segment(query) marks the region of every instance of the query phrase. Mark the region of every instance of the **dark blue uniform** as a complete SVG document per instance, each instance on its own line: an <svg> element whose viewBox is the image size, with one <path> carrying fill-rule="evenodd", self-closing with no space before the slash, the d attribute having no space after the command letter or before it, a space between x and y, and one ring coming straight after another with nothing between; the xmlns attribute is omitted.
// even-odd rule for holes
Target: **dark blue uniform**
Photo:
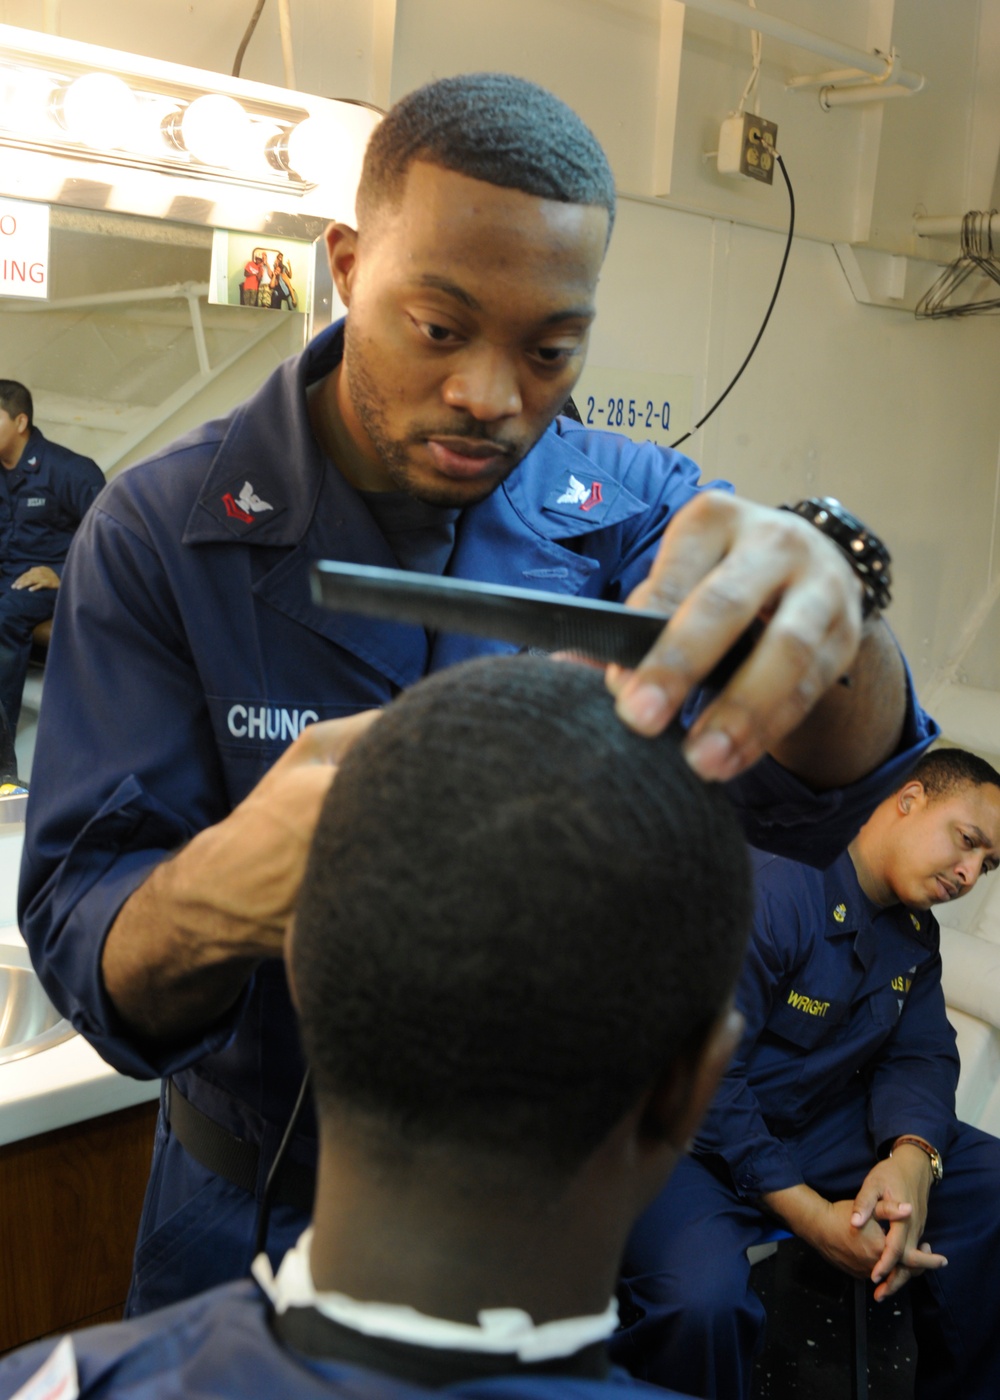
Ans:
<svg viewBox="0 0 1000 1400"><path fill-rule="evenodd" d="M959 1063L943 997L937 923L932 914L873 905L862 892L847 852L824 872L758 852L755 859L758 902L751 944L735 1001L746 1019L744 1038L689 1157L636 1226L626 1254L623 1314L629 1324L613 1343L615 1357L648 1380L667 1376L697 1396L749 1396L752 1358L766 1319L750 1285L746 1251L774 1221L756 1209L758 1196L805 1182L829 1200L852 1200L875 1161L902 1134L916 1134L938 1147L945 1162L944 1180L931 1188L925 1237L950 1265L910 1281L918 1346L918 1397L994 1400L1000 1393L1000 1291L996 1284L1000 1229L1000 1141L956 1121L954 1105Z"/></svg>
<svg viewBox="0 0 1000 1400"><path fill-rule="evenodd" d="M60 577L70 543L83 517L106 482L96 462L48 440L34 427L17 464L12 470L0 469L0 702L12 735L16 733L34 626L52 616L56 595L54 590L12 589L14 581L33 566L48 565Z"/></svg>
<svg viewBox="0 0 1000 1400"><path fill-rule="evenodd" d="M138 1077L172 1075L184 1097L235 1137L261 1146L255 1186L262 1187L304 1070L282 962L263 964L232 1011L199 1037L167 1046L142 1045L129 1036L106 995L99 970L102 942L121 905L165 856L233 810L305 724L382 705L421 676L474 655L514 650L503 643L440 633L326 611L310 601L307 566L319 556L394 567L396 561L362 499L326 461L308 425L305 386L334 369L343 351L339 325L279 369L250 401L116 480L84 523L70 555L40 726L20 893L21 926L50 997L112 1065ZM646 576L667 519L699 489L696 466L683 456L558 419L499 490L460 516L447 572L460 577L620 601ZM182 1148L161 1115L136 1260L131 1307L144 1310L246 1272L250 1262L255 1204L245 1189L206 1170ZM765 761L733 789L756 844L802 853L820 839L804 818L820 823L829 860L937 732L912 700L895 761L853 788L816 797L778 765ZM304 1213L279 1204L272 1218L269 1252L279 1258L305 1225ZM307 1121L289 1156L298 1165L315 1161L314 1127Z"/></svg>
<svg viewBox="0 0 1000 1400"><path fill-rule="evenodd" d="M276 1400L427 1400L433 1394L464 1400L685 1400L676 1390L652 1389L617 1371L602 1379L523 1371L426 1387L365 1367L289 1349L273 1334L273 1319L265 1297L253 1282L244 1282L217 1289L146 1318L76 1333L73 1339L81 1400ZM0 1360L0 1400L9 1400L50 1358L56 1345L50 1338ZM480 1354L469 1353L474 1363Z"/></svg>

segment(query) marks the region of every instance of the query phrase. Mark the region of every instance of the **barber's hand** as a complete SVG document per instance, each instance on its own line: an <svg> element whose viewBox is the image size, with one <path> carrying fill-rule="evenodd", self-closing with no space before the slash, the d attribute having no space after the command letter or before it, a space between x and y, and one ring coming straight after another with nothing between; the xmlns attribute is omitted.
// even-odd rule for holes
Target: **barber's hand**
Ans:
<svg viewBox="0 0 1000 1400"><path fill-rule="evenodd" d="M296 900L316 823L339 762L380 712L372 709L346 718L310 724L226 819L198 834L172 863L178 868L173 897L203 902L210 908L221 937L227 938L242 956L273 956L281 954L285 929Z"/></svg>
<svg viewBox="0 0 1000 1400"><path fill-rule="evenodd" d="M197 834L175 857L161 862L123 905L103 945L101 968L105 989L125 1022L149 1041L174 1040L202 1032L232 1006L260 960L282 954L285 930L298 894L315 826L338 763L379 712L371 711L308 726L229 817Z"/></svg>
<svg viewBox="0 0 1000 1400"><path fill-rule="evenodd" d="M821 695L850 667L861 637L861 584L836 546L812 526L791 513L768 508L722 492L708 490L694 497L669 523L648 578L630 595L629 604L673 615L670 623L640 666L632 672L611 666L607 673L621 719L642 734L659 734L679 712L687 695L710 671L756 618L767 623L754 650L713 703L699 715L686 740L687 759L704 778L724 781L742 772L799 725Z"/></svg>
<svg viewBox="0 0 1000 1400"><path fill-rule="evenodd" d="M11 584L11 588L16 590L27 589L32 592L47 589L57 589L60 585L60 578L50 566L34 566L22 574Z"/></svg>
<svg viewBox="0 0 1000 1400"><path fill-rule="evenodd" d="M883 1248L869 1275L876 1284L874 1299L880 1302L899 1290L914 1273L946 1266L947 1258L931 1251L931 1247L922 1239L932 1178L929 1157L920 1148L904 1144L894 1150L892 1157L877 1163L865 1179L853 1204L851 1225L865 1229L873 1219L889 1223L883 1238Z"/></svg>

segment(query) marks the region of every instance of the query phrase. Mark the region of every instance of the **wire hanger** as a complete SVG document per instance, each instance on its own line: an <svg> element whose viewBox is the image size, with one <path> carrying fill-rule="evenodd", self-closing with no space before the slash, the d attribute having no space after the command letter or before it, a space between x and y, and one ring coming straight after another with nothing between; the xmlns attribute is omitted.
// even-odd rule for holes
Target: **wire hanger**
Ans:
<svg viewBox="0 0 1000 1400"><path fill-rule="evenodd" d="M987 211L970 211L962 217L961 254L937 279L915 308L916 318L943 318L988 313L1000 310L1000 295L988 296L992 283L1000 285L1000 262L995 255L992 236L992 219L997 209ZM963 297L955 296L963 286L967 289ZM985 287L980 280L984 275L988 280ZM969 279L975 275L977 280L969 285Z"/></svg>

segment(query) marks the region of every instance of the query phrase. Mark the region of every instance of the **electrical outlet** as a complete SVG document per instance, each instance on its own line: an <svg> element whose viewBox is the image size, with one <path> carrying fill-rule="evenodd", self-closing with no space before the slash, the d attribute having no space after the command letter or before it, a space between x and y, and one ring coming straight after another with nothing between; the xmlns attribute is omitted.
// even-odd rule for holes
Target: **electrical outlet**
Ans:
<svg viewBox="0 0 1000 1400"><path fill-rule="evenodd" d="M777 138L777 124L749 112L729 117L721 124L717 165L719 173L744 176L770 185L773 181Z"/></svg>

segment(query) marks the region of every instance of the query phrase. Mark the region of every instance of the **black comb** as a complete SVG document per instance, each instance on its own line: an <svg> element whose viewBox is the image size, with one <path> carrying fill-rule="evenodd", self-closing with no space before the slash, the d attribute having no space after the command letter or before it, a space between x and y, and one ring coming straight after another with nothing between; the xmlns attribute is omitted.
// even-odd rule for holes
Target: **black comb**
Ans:
<svg viewBox="0 0 1000 1400"><path fill-rule="evenodd" d="M320 559L311 568L312 599L328 609L505 641L550 652L568 652L605 664L613 662L629 668L639 665L669 620L666 616L604 601L385 568ZM751 650L757 635L752 628L739 639L702 684L720 690Z"/></svg>

